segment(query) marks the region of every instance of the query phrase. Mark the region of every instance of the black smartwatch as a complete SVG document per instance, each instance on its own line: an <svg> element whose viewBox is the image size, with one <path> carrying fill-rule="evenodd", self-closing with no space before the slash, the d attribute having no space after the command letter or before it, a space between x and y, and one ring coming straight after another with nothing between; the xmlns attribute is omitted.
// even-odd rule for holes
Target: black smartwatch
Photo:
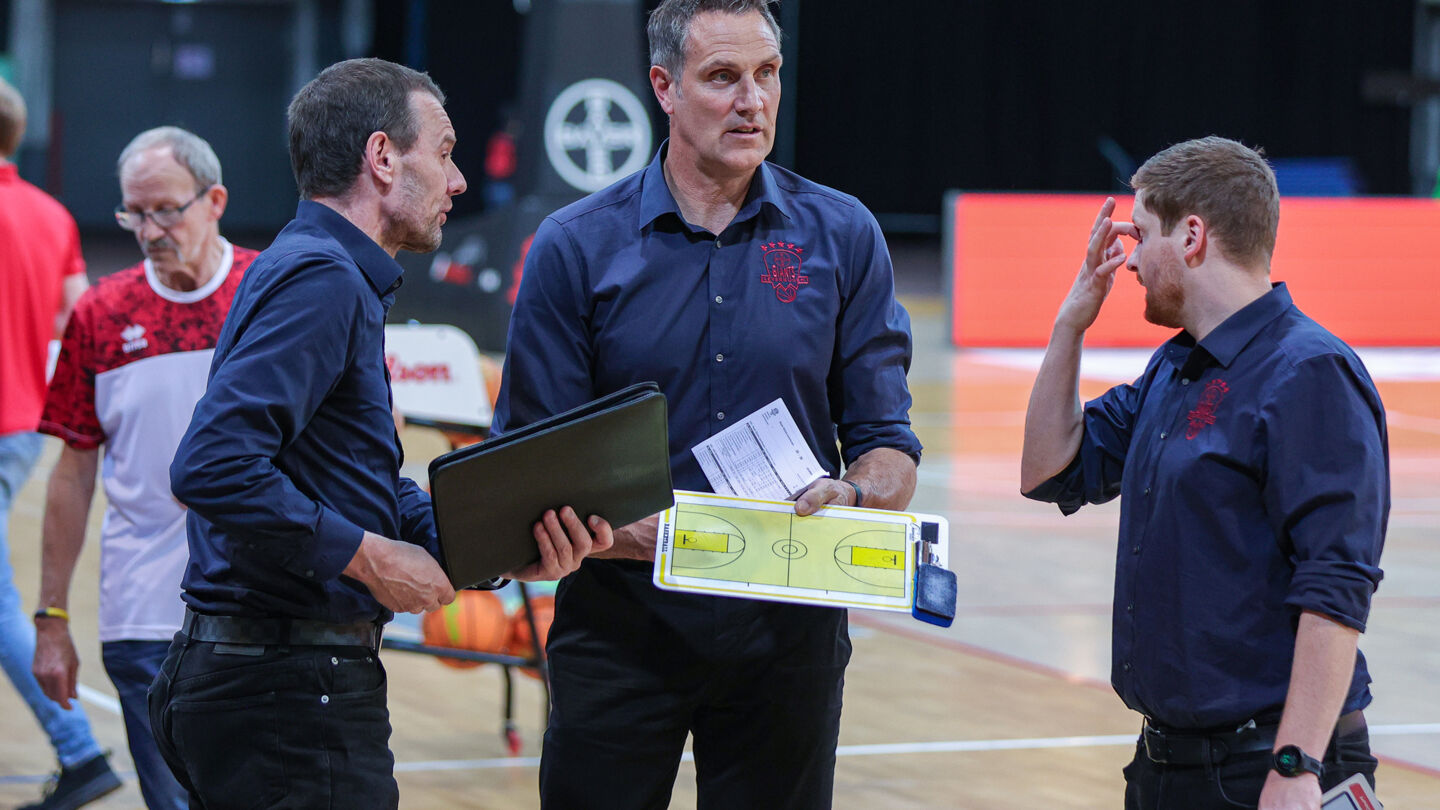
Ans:
<svg viewBox="0 0 1440 810"><path fill-rule="evenodd" d="M1319 777L1323 775L1323 765L1320 761L1309 755L1296 745L1285 745L1274 752L1272 766L1273 770L1286 777L1295 777L1307 772L1312 773Z"/></svg>

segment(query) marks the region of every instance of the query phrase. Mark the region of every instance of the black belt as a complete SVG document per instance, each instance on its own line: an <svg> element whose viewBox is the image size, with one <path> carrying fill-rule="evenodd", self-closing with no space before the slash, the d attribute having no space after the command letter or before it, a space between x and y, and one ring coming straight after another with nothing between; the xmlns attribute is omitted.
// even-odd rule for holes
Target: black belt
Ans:
<svg viewBox="0 0 1440 810"><path fill-rule="evenodd" d="M1273 750L1279 722L1260 725L1253 721L1231 731L1211 732L1190 732L1155 728L1147 718L1144 724L1142 734L1147 757L1152 761L1160 764L1183 765L1219 764L1232 754ZM1335 733L1342 737L1366 728L1363 711L1357 710L1340 716Z"/></svg>
<svg viewBox="0 0 1440 810"><path fill-rule="evenodd" d="M379 650L383 626L375 623L335 624L311 620L276 618L242 617L199 614L187 608L181 632L194 641L257 645L339 646L356 646Z"/></svg>

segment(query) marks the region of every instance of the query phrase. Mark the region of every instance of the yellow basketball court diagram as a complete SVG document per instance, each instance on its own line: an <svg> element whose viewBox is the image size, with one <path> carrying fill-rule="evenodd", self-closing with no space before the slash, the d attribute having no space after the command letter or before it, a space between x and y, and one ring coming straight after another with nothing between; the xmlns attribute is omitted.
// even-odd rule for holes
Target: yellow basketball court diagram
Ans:
<svg viewBox="0 0 1440 810"><path fill-rule="evenodd" d="M663 516L655 582L660 586L744 596L898 609L908 607L915 568L915 522L903 513L831 507L814 516L796 516L793 504L677 492L676 505Z"/></svg>

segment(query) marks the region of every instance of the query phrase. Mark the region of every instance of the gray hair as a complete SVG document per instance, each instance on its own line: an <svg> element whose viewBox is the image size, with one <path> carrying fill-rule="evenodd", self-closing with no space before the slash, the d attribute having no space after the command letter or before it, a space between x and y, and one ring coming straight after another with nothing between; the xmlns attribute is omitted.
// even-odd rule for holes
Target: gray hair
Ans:
<svg viewBox="0 0 1440 810"><path fill-rule="evenodd" d="M117 161L117 174L121 172L126 162L140 152L161 147L168 147L177 162L186 168L195 180L199 192L222 181L220 161L207 141L192 133L176 126L163 126L147 130L134 137L122 151Z"/></svg>
<svg viewBox="0 0 1440 810"><path fill-rule="evenodd" d="M753 12L759 13L771 29L778 44L781 40L781 30L769 7L769 0L665 0L650 14L647 26L651 64L660 66L673 76L678 76L684 68L688 33L692 19L700 13L715 12L741 15Z"/></svg>

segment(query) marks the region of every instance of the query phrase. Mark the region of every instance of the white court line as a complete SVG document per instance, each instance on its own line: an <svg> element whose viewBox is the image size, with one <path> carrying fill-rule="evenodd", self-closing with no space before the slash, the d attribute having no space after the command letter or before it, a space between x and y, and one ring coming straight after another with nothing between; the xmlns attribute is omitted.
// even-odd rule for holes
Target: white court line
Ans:
<svg viewBox="0 0 1440 810"><path fill-rule="evenodd" d="M1422 382L1440 380L1440 347L1354 347L1373 379L1382 382ZM1119 348L1090 348L1081 355L1081 377L1116 382L1129 382L1141 374L1154 350L1150 348L1123 349ZM997 349L960 349L962 354L992 365L1027 370L1037 370L1044 355L1044 349Z"/></svg>
<svg viewBox="0 0 1440 810"><path fill-rule="evenodd" d="M1138 734L984 740L946 741L838 746L837 757L874 756L909 754L1053 749L1061 748L1136 745ZM396 763L395 772L478 770L539 766L539 757L515 757L471 760L429 761ZM1440 723L1370 725L1370 736L1387 736L1440 734ZM693 761L693 753L686 751L681 761Z"/></svg>
<svg viewBox="0 0 1440 810"><path fill-rule="evenodd" d="M508 757L490 759L441 761L397 762L394 767L395 772L422 772L493 769L511 767L539 767L540 757Z"/></svg>
<svg viewBox="0 0 1440 810"><path fill-rule="evenodd" d="M1387 422L1390 426L1424 432L1440 433L1440 419L1418 416L1387 409L1386 414Z"/></svg>
<svg viewBox="0 0 1440 810"><path fill-rule="evenodd" d="M77 692L81 700L89 704L105 710L116 715L121 715L121 708L117 698L82 684L77 684Z"/></svg>

